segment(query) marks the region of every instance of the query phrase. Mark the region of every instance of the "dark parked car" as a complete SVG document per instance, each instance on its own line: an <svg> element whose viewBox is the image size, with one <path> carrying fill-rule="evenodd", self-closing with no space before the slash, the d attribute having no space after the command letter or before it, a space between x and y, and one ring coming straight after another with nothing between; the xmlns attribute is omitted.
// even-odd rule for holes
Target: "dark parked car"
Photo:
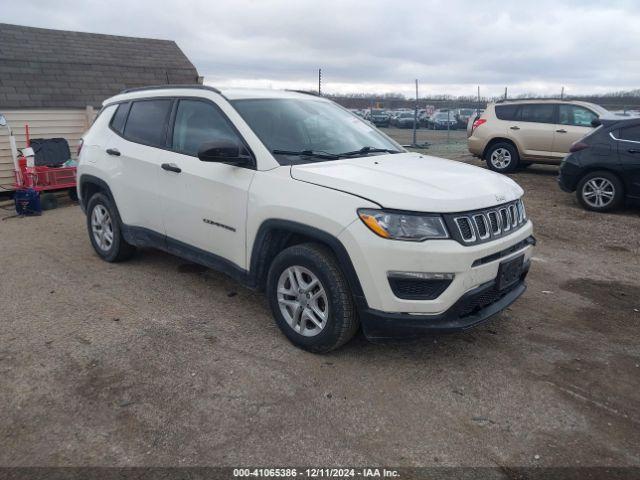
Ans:
<svg viewBox="0 0 640 480"><path fill-rule="evenodd" d="M390 115L386 111L379 109L372 109L369 116L368 120L372 122L375 126L382 127L388 127L390 124Z"/></svg>
<svg viewBox="0 0 640 480"><path fill-rule="evenodd" d="M413 128L414 124L414 112L401 112L395 119L394 124L399 128Z"/></svg>
<svg viewBox="0 0 640 480"><path fill-rule="evenodd" d="M428 123L429 127L435 130L444 129L444 130L449 129L454 130L457 125L457 121L453 112L449 111L444 112L440 111L435 113L429 118Z"/></svg>
<svg viewBox="0 0 640 480"><path fill-rule="evenodd" d="M455 117L457 121L457 128L462 129L466 129L470 117L475 115L476 110L468 108L462 108L457 110Z"/></svg>
<svg viewBox="0 0 640 480"><path fill-rule="evenodd" d="M613 210L621 205L625 199L640 200L640 118L602 117L594 122L600 126L572 145L569 153L562 161L558 180L561 188L568 192L575 192L581 205L588 210L601 211Z"/></svg>

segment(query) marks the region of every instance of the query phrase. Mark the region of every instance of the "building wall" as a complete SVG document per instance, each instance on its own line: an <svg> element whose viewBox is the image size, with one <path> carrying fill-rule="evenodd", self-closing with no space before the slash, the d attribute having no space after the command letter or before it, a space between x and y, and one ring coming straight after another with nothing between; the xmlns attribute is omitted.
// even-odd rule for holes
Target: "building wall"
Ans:
<svg viewBox="0 0 640 480"><path fill-rule="evenodd" d="M59 109L3 110L0 104L0 112L4 114L16 138L17 147L22 148L26 147L25 124L29 124L30 138L64 138L68 141L73 159L75 159L79 140L91 124L96 113L92 108L82 109ZM13 189L13 163L10 150L8 132L5 127L0 127L0 192Z"/></svg>

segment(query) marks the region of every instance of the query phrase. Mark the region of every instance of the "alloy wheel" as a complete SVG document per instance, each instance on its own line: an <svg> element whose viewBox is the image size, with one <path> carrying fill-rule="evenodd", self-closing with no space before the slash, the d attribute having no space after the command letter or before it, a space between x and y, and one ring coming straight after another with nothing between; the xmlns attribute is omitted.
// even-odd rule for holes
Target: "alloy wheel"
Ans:
<svg viewBox="0 0 640 480"><path fill-rule="evenodd" d="M615 196L615 188L611 181L602 177L595 177L585 183L582 190L582 195L585 202L592 207L597 208L603 208L608 206L613 200Z"/></svg>
<svg viewBox="0 0 640 480"><path fill-rule="evenodd" d="M93 209L91 216L91 223L92 231L95 242L101 250L106 252L109 251L113 243L114 237L112 219L108 210L102 204L97 204Z"/></svg>
<svg viewBox="0 0 640 480"><path fill-rule="evenodd" d="M290 266L283 271L279 278L277 286L277 297L280 310L284 318L291 328L301 335L308 337L316 336L325 328L329 315L329 305L325 289L316 275L307 268L300 266Z"/></svg>
<svg viewBox="0 0 640 480"><path fill-rule="evenodd" d="M492 165L497 169L502 170L508 168L511 163L512 159L511 153L505 148L497 148L492 152L490 160Z"/></svg>

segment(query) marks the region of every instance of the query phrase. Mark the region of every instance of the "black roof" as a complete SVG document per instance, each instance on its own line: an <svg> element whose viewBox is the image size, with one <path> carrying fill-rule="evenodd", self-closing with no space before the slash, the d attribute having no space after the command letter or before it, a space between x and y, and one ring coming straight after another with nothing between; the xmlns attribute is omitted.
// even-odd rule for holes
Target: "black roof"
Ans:
<svg viewBox="0 0 640 480"><path fill-rule="evenodd" d="M65 31L19 26L0 23L0 107L5 108L83 108L88 105L99 107L105 99L125 89L157 84L197 84L198 72L174 41Z"/></svg>

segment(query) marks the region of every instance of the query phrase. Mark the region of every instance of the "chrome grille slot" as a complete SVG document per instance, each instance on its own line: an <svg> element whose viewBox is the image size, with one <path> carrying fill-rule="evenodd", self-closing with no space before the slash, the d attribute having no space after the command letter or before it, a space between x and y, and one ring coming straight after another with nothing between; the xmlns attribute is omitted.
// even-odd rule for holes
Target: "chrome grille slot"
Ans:
<svg viewBox="0 0 640 480"><path fill-rule="evenodd" d="M476 241L476 235L471 220L467 217L459 217L455 218L456 225L457 225L463 240L468 243Z"/></svg>
<svg viewBox="0 0 640 480"><path fill-rule="evenodd" d="M500 208L499 211L502 224L502 231L505 232L510 231L511 227L510 215L507 209L508 208Z"/></svg>
<svg viewBox="0 0 640 480"><path fill-rule="evenodd" d="M518 212L519 216L519 220L520 222L524 222L526 219L526 214L524 209L524 205L522 201L518 201L517 204Z"/></svg>
<svg viewBox="0 0 640 480"><path fill-rule="evenodd" d="M510 213L511 219L511 224L513 228L519 224L517 209L516 204L514 203L508 207Z"/></svg>
<svg viewBox="0 0 640 480"><path fill-rule="evenodd" d="M488 220L486 218L484 214L475 214L473 218L475 225L479 238L483 240L488 238L490 235Z"/></svg>
<svg viewBox="0 0 640 480"><path fill-rule="evenodd" d="M491 232L494 235L498 235L501 231L501 226L499 217L497 211L491 211L487 212L487 216L490 224Z"/></svg>

